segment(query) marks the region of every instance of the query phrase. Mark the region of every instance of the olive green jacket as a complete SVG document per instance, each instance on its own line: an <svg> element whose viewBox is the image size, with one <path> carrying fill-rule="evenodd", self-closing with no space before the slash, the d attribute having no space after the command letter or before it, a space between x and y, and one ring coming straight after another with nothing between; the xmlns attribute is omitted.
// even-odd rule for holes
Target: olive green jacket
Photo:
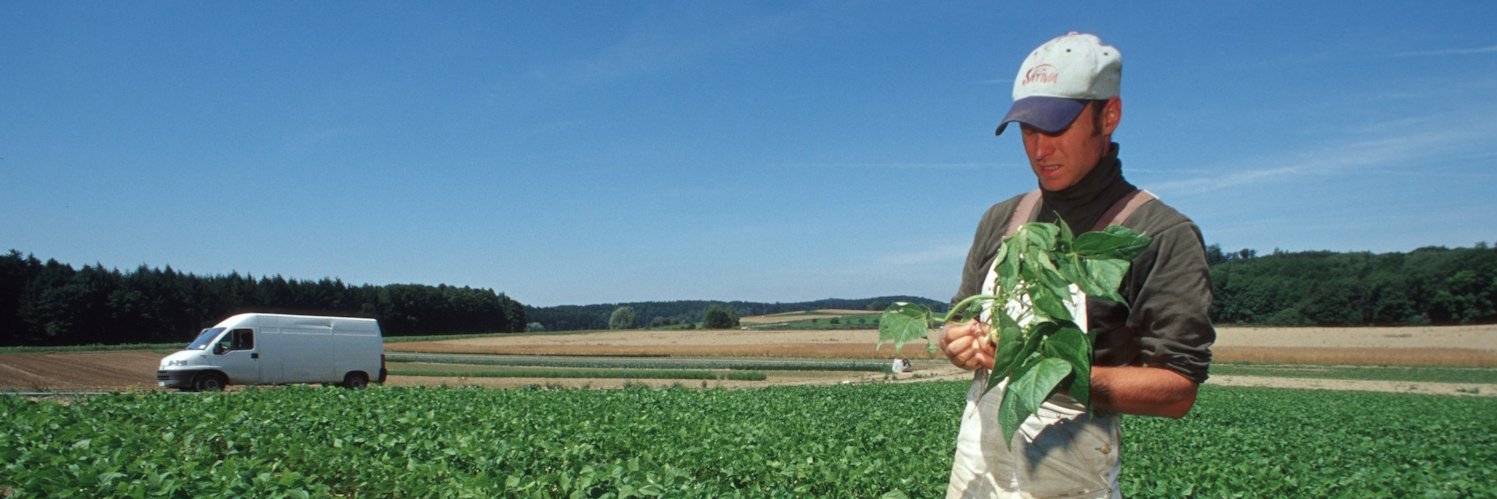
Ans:
<svg viewBox="0 0 1497 499"><path fill-rule="evenodd" d="M1120 286L1120 294L1127 302L1127 306L1095 298L1087 298L1087 326L1095 335L1094 364L1105 366L1142 365L1169 368L1198 383L1206 381L1215 331L1209 319L1212 290L1201 231L1191 220L1161 201L1155 200L1138 208L1122 225L1152 237L1151 245L1134 259ZM1022 196L1016 196L990 207L980 222L964 268L961 285L952 303L978 293L996 254L1010 219Z"/></svg>

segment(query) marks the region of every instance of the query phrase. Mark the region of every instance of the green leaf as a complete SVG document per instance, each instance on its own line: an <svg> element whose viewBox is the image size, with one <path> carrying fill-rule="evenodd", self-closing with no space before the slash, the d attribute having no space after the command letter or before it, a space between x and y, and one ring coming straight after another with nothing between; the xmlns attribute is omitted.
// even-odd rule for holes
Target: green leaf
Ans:
<svg viewBox="0 0 1497 499"><path fill-rule="evenodd" d="M1057 236L1059 235L1060 229L1056 224L1037 222L1032 222L1023 225L1017 233L1021 233L1025 235L1027 240L1031 246L1049 250L1054 248Z"/></svg>
<svg viewBox="0 0 1497 499"><path fill-rule="evenodd" d="M926 338L930 320L932 315L929 309L922 305L904 302L898 302L886 309L881 316L879 323L879 342L875 349L880 348L886 342L893 342L896 352L900 350L903 344L907 342Z"/></svg>
<svg viewBox="0 0 1497 499"><path fill-rule="evenodd" d="M1038 281L1053 288L1064 288L1068 287L1070 283L1066 279L1059 271L1055 263L1052 259L1050 253L1046 252L1036 256L1039 266L1039 270L1037 274Z"/></svg>
<svg viewBox="0 0 1497 499"><path fill-rule="evenodd" d="M1003 274L1000 265L1008 258L1009 254L1010 245L1005 242L1000 244L993 261L994 262L993 267L995 271L998 271L999 275Z"/></svg>
<svg viewBox="0 0 1497 499"><path fill-rule="evenodd" d="M1004 436L1006 445L1011 449L1014 434L1031 412L1021 414L1020 404L1017 399L1016 391L1006 389L1000 402L998 418L1000 430Z"/></svg>
<svg viewBox="0 0 1497 499"><path fill-rule="evenodd" d="M1010 244L1016 240L1012 237L1004 243L999 252L1004 257L995 263L995 268L998 278L997 286L1002 289L1014 289L1020 277L1020 254L1022 254L1022 244Z"/></svg>
<svg viewBox="0 0 1497 499"><path fill-rule="evenodd" d="M1074 235L1070 228L1063 220L1057 211L1056 216L1057 223L1055 224L1058 228L1059 236L1054 247L1059 251L1065 253L1070 252L1071 248L1074 244Z"/></svg>
<svg viewBox="0 0 1497 499"><path fill-rule="evenodd" d="M1025 337L1022 330L1015 320L1007 314L1000 311L995 311L996 323L999 333L999 340L994 358L995 363L991 373L1000 379L1015 367L1017 361L1025 357L1029 353L1025 351ZM996 385L989 383L989 389Z"/></svg>
<svg viewBox="0 0 1497 499"><path fill-rule="evenodd" d="M959 318L975 318L981 315L984 302L980 300L976 300L971 302L959 311L954 309L949 312L949 320L955 321Z"/></svg>
<svg viewBox="0 0 1497 499"><path fill-rule="evenodd" d="M1069 293L1058 295L1056 291L1046 286L1033 286L1029 292L1035 308L1049 318L1067 321L1075 320L1065 305L1065 301L1069 297Z"/></svg>
<svg viewBox="0 0 1497 499"><path fill-rule="evenodd" d="M1059 274L1070 283L1075 283L1079 285L1084 280L1085 272L1083 265L1079 256L1072 253L1067 253L1060 256L1056 261L1056 267Z"/></svg>
<svg viewBox="0 0 1497 499"><path fill-rule="evenodd" d="M1100 231L1093 231L1080 234L1075 238L1073 250L1077 254L1087 258L1115 258L1130 260L1146 249L1151 242L1152 238L1119 225L1111 225Z"/></svg>
<svg viewBox="0 0 1497 499"><path fill-rule="evenodd" d="M1090 296L1105 299L1119 303L1124 301L1117 291L1128 269L1130 264L1127 260L1106 259L1098 260L1085 260L1084 265L1086 273L1082 283L1077 284Z"/></svg>
<svg viewBox="0 0 1497 499"><path fill-rule="evenodd" d="M1089 398L1089 383L1092 349L1089 341L1085 334L1075 327L1066 326L1061 328L1047 338L1042 348L1045 357L1060 359L1069 363L1075 376L1069 385L1068 392L1085 406L1090 407Z"/></svg>
<svg viewBox="0 0 1497 499"><path fill-rule="evenodd" d="M1072 373L1071 365L1064 360L1053 358L1040 358L1033 366L1015 378L1007 385L1004 399L1000 408L1000 426L1006 442L1011 442L1014 434L1025 419L1032 415L1063 379ZM1005 405L1013 405L1012 412L1005 418Z"/></svg>

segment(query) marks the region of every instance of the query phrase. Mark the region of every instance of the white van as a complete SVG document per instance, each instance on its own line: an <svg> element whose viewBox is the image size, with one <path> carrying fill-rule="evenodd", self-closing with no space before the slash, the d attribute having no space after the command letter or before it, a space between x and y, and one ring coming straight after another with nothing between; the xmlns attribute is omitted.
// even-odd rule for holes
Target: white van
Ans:
<svg viewBox="0 0 1497 499"><path fill-rule="evenodd" d="M386 378L382 335L376 320L371 319L250 313L232 316L212 327L203 330L184 350L169 355L160 362L157 378L159 386L192 391L218 391L230 384L243 385L305 383L336 383L349 388L363 388L372 380L383 383Z"/></svg>

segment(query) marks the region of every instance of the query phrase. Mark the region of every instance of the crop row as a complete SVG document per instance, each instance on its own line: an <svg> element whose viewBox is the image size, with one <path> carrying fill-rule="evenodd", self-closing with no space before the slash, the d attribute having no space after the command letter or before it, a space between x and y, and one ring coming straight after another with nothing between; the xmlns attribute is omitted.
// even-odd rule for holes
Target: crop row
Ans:
<svg viewBox="0 0 1497 499"><path fill-rule="evenodd" d="M378 387L359 392L301 387L209 394L119 394L59 403L0 396L0 496L266 496L279 495L589 497L876 497L896 489L912 497L942 496L966 388L959 382L730 390L655 389L583 390ZM1208 387L1203 388L1197 409L1184 420L1125 418L1122 493L1127 496L1386 497L1490 497L1497 475L1497 398Z"/></svg>
<svg viewBox="0 0 1497 499"><path fill-rule="evenodd" d="M455 364L527 367L610 368L646 369L717 369L750 370L837 371L884 372L890 371L890 363L883 361L797 359L766 359L651 357L556 356L518 355L451 354L404 353L388 353L387 360L392 362L450 363Z"/></svg>
<svg viewBox="0 0 1497 499"><path fill-rule="evenodd" d="M454 365L452 369L441 369L402 367L395 367L390 370L390 375L428 377L530 378L597 379L662 379L762 381L768 378L763 371L680 369L614 369L592 368L519 368L479 366L475 368L463 369L461 365Z"/></svg>
<svg viewBox="0 0 1497 499"><path fill-rule="evenodd" d="M1497 384L1497 368L1457 366L1369 366L1347 365L1293 365L1237 363L1212 363L1211 375L1237 375L1325 379L1370 380L1483 384Z"/></svg>

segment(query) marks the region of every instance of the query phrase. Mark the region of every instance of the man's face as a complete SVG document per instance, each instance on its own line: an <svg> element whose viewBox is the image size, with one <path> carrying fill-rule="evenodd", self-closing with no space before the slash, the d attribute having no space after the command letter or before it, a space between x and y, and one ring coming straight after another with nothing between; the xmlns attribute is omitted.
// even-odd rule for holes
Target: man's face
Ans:
<svg viewBox="0 0 1497 499"><path fill-rule="evenodd" d="M1054 133L1048 133L1027 125L1021 125L1023 143L1033 171L1043 188L1050 191L1059 191L1072 187L1093 170L1097 163L1109 150L1112 132L1119 121L1121 104L1115 97L1104 105L1088 104L1067 129Z"/></svg>

